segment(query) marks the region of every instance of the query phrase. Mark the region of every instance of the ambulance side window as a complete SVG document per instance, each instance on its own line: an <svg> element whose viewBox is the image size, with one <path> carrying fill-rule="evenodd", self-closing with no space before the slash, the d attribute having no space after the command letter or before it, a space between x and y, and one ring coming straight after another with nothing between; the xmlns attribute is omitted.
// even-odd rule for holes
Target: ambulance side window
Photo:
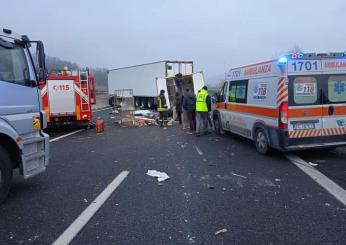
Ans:
<svg viewBox="0 0 346 245"><path fill-rule="evenodd" d="M344 75L342 76L330 76L328 80L328 99L329 103L345 103L346 101L346 76Z"/></svg>
<svg viewBox="0 0 346 245"><path fill-rule="evenodd" d="M230 90L230 93L232 93L232 96L230 96L230 101L233 102L239 103L246 104L247 100L247 92L248 82L247 80L245 81L238 81L232 84L232 86Z"/></svg>

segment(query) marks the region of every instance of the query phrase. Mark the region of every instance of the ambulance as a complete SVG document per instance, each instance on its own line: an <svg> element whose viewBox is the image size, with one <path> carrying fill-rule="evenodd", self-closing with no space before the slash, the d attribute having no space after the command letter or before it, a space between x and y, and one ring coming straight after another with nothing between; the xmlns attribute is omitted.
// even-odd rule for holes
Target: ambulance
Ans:
<svg viewBox="0 0 346 245"><path fill-rule="evenodd" d="M285 151L318 148L333 149L337 147L346 145L346 53L294 53L285 55L277 59L246 66L231 69L226 75L226 80L216 99L216 108L213 112L213 119L216 133L222 134L226 130L254 141L258 152L265 154L272 148Z"/></svg>

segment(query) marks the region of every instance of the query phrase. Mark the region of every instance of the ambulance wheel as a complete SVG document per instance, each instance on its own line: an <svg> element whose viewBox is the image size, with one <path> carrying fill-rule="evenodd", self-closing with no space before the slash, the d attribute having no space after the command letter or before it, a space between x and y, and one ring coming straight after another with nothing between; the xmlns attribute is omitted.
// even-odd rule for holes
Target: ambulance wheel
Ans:
<svg viewBox="0 0 346 245"><path fill-rule="evenodd" d="M8 194L10 189L12 178L12 173L11 160L8 153L4 148L0 146L0 204L4 201Z"/></svg>
<svg viewBox="0 0 346 245"><path fill-rule="evenodd" d="M220 135L224 135L225 133L223 129L222 128L220 120L218 116L214 116L213 120L214 128L215 132Z"/></svg>
<svg viewBox="0 0 346 245"><path fill-rule="evenodd" d="M269 143L268 138L264 130L260 128L256 130L255 141L257 151L262 154L267 154L269 150Z"/></svg>

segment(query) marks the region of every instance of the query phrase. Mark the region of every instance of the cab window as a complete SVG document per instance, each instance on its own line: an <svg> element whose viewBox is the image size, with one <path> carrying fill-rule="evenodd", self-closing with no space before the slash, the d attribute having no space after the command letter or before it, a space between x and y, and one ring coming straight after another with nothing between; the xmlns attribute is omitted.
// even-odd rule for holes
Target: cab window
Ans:
<svg viewBox="0 0 346 245"><path fill-rule="evenodd" d="M317 81L315 77L296 77L293 82L293 86L294 102L296 104L313 104L317 102Z"/></svg>
<svg viewBox="0 0 346 245"><path fill-rule="evenodd" d="M328 80L328 98L329 102L334 103L346 102L346 76L330 76Z"/></svg>

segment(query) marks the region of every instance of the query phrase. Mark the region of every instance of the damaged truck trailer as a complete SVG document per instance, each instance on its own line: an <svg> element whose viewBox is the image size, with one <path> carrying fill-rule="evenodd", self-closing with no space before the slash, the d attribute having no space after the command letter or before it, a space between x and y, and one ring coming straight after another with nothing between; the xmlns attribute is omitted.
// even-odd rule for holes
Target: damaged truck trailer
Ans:
<svg viewBox="0 0 346 245"><path fill-rule="evenodd" d="M165 78L173 78L178 74L183 77L190 76L191 83L193 83L194 70L192 61L162 61L114 69L108 70L108 82L109 104L113 107L114 95L114 91L125 89L132 89L136 108L154 109L155 100L161 88L169 87L169 84L163 84L162 81L170 81ZM202 80L201 84L205 84Z"/></svg>

